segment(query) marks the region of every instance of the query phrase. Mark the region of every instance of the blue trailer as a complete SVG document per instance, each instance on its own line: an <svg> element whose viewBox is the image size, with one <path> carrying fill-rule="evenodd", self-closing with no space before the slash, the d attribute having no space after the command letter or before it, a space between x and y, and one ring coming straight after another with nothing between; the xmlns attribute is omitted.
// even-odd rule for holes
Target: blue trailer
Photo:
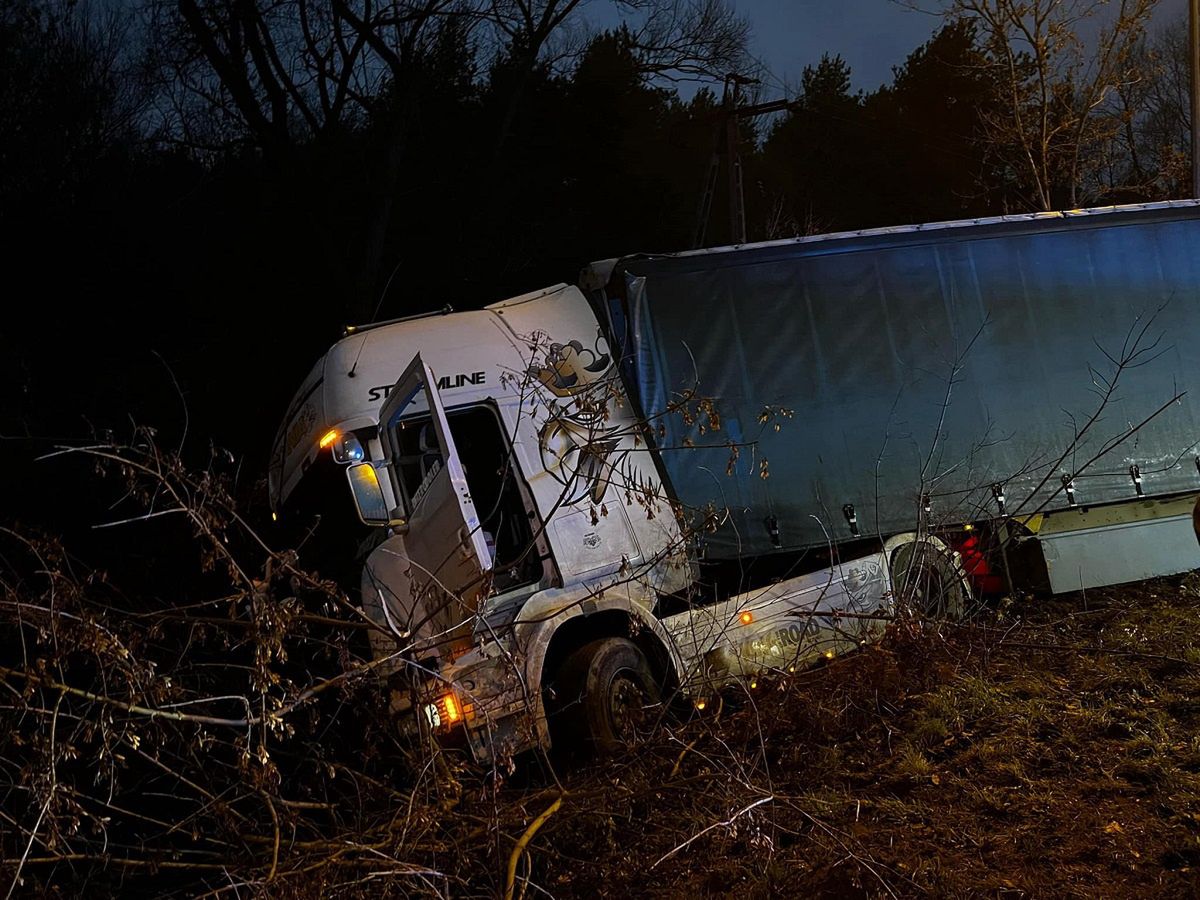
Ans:
<svg viewBox="0 0 1200 900"><path fill-rule="evenodd" d="M652 429L664 478L692 516L727 509L703 548L711 560L793 552L922 528L1000 521L1008 538L1037 541L1054 591L1121 582L1200 566L1189 517L1191 498L1200 487L1200 391L1200 202L1183 201L870 230L673 254L626 257L584 271L605 312L627 385ZM698 408L705 400L719 412L715 423Z"/></svg>

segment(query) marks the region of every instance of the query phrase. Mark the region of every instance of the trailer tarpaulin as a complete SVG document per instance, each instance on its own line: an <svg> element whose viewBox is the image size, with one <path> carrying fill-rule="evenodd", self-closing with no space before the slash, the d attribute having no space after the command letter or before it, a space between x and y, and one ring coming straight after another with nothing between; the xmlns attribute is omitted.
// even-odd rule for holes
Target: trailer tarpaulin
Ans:
<svg viewBox="0 0 1200 900"><path fill-rule="evenodd" d="M708 555L719 558L839 542L852 537L851 511L863 536L914 530L926 504L934 522L964 522L997 515L1001 496L1009 514L1068 506L1067 475L1075 503L1092 504L1200 488L1196 455L1200 432L1200 209L1194 201L876 231L622 261L623 297L616 304L626 335L622 349L640 411L651 420L668 479L677 498L692 510L729 509L728 519L708 540ZM713 399L718 421L696 409L703 397Z"/></svg>

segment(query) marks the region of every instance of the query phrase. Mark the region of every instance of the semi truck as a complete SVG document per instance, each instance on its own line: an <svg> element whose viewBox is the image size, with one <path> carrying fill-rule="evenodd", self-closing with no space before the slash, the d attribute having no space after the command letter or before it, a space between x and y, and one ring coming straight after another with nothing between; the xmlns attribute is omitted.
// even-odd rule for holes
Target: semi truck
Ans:
<svg viewBox="0 0 1200 900"><path fill-rule="evenodd" d="M1200 567L1190 512L1200 486L1200 419L1192 387L1200 362L1200 201L1180 201L867 230L677 253L632 255L585 266L576 285L560 284L467 312L439 312L347 329L302 382L276 435L269 475L272 508L282 517L305 482L334 476L365 530L349 554L361 560L361 602L379 669L391 680L393 713L406 729L466 745L481 764L561 743L615 751L677 703L702 708L731 683L753 692L760 680L863 646L900 615L958 617L985 591L1071 591Z"/></svg>

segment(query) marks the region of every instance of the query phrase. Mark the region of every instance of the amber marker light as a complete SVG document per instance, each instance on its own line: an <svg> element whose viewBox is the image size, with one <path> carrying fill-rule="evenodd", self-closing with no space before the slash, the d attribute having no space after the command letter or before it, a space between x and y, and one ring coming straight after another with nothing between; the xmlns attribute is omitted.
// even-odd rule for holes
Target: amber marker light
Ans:
<svg viewBox="0 0 1200 900"><path fill-rule="evenodd" d="M445 724L451 725L461 720L462 716L461 710L457 701L453 694L446 694L443 699L443 704L445 715Z"/></svg>
<svg viewBox="0 0 1200 900"><path fill-rule="evenodd" d="M336 440L339 435L338 431L336 429L332 429L320 438L319 443L319 448L324 449L328 447Z"/></svg>
<svg viewBox="0 0 1200 900"><path fill-rule="evenodd" d="M739 614L739 620L742 625L750 625L754 620L752 612L745 610Z"/></svg>

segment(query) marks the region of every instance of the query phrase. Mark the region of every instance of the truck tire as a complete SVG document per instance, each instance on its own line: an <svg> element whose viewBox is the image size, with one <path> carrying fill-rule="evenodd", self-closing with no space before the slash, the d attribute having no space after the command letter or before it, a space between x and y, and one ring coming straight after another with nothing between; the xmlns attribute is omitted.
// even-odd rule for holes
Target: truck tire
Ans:
<svg viewBox="0 0 1200 900"><path fill-rule="evenodd" d="M956 621L964 617L972 598L972 592L965 574L954 553L938 541L914 540L902 544L892 552L890 561L893 587L897 603L908 608L923 617Z"/></svg>
<svg viewBox="0 0 1200 900"><path fill-rule="evenodd" d="M648 730L660 698L659 690L645 655L631 640L613 637L589 642L569 656L560 669L555 680L557 698L551 714L552 742L566 751L611 755L628 746L639 734Z"/></svg>

